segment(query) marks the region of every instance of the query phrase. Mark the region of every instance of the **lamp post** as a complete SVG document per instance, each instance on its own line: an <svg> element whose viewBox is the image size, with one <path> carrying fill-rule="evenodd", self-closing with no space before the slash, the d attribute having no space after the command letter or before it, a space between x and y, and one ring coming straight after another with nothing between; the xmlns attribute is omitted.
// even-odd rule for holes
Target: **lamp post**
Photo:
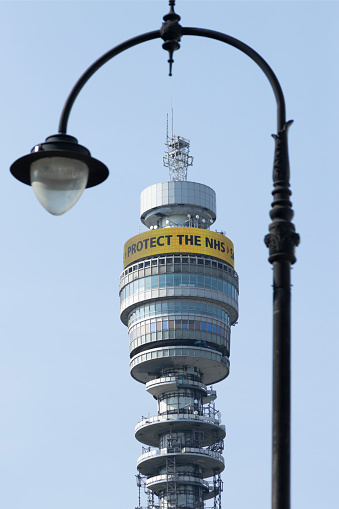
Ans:
<svg viewBox="0 0 339 509"><path fill-rule="evenodd" d="M19 159L11 165L11 173L20 181L32 186L40 202L52 214L59 215L70 209L80 197L84 189L101 183L108 177L108 170L104 164L92 157L88 149L78 144L77 139L67 134L67 124L72 107L77 97L88 80L106 63L119 54L130 48L148 41L161 38L163 42L163 47L169 54L169 75L172 73L173 53L180 48L180 41L182 36L195 36L213 39L234 47L251 58L263 71L270 83L277 103L277 133L274 137L275 141L275 152L273 174L273 201L270 213L272 221L264 241L269 249L269 261L273 266L273 420L272 443L272 509L289 509L290 505L290 346L291 289L290 274L291 265L295 263L295 248L300 241L292 223L293 212L290 200L289 171L287 136L291 122L286 122L285 101L279 82L272 70L262 57L246 44L223 33L201 28L182 27L179 23L180 17L174 10L175 0L169 0L170 10L165 17L161 29L137 36L122 43L106 53L90 66L75 85L66 102L61 115L58 134L48 137L45 142L35 146L30 154Z"/></svg>

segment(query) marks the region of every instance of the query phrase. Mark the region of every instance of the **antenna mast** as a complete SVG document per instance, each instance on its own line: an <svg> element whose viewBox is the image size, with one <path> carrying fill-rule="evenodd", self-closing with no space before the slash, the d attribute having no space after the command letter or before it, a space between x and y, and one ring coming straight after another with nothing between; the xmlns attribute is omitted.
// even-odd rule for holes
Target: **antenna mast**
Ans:
<svg viewBox="0 0 339 509"><path fill-rule="evenodd" d="M163 159L164 166L169 168L169 176L171 181L187 181L187 174L188 166L193 166L193 157L189 155L190 145L190 141L180 136L175 136L173 129L173 108L172 110L172 131L171 136L169 136L168 115L167 116L166 143L167 150Z"/></svg>

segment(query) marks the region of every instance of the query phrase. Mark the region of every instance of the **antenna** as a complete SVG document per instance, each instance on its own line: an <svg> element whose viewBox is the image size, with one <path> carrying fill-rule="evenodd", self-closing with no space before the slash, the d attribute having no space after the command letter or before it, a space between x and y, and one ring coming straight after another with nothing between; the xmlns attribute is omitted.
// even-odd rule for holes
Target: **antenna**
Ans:
<svg viewBox="0 0 339 509"><path fill-rule="evenodd" d="M172 117L171 115L172 131L172 139L174 136L174 117L173 108L171 105L171 113Z"/></svg>
<svg viewBox="0 0 339 509"><path fill-rule="evenodd" d="M170 138L169 136L168 115L167 113L166 134L166 145L167 149L166 154L163 158L163 162L164 166L169 168L169 174L170 180L177 181L187 181L187 174L188 166L193 166L193 157L189 155L190 145L190 141L180 136L175 136L173 128L173 107L171 113L172 119L172 133Z"/></svg>

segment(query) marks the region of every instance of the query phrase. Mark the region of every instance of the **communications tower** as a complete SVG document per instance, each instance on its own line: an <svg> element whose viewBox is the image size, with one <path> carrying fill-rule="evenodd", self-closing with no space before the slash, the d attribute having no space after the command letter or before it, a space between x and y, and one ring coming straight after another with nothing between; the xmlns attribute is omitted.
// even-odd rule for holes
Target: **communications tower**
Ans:
<svg viewBox="0 0 339 509"><path fill-rule="evenodd" d="M238 277L234 267L234 250L232 242L223 233L213 232L209 229L216 219L216 195L214 190L203 184L187 181L187 168L193 161L189 153L189 140L173 135L167 138L167 152L163 162L170 170L170 181L151 185L142 191L140 201L140 220L149 230L130 238L124 246L124 269L120 277L120 314L122 322L128 326L131 376L136 380L144 384L147 391L157 400L157 415L142 418L135 428L135 437L143 444L141 456L137 459L139 495L138 509L141 509L140 489L144 487L147 494L147 509L203 509L207 507L221 509L222 483L220 473L224 470L223 443L226 433L215 405L216 393L210 386L226 378L229 374L230 328L238 319Z"/></svg>

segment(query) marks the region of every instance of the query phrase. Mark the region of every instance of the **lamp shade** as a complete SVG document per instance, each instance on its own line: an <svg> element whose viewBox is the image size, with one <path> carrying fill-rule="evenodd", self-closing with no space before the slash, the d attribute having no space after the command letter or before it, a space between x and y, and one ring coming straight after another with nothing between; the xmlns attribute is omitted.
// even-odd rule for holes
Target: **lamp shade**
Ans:
<svg viewBox="0 0 339 509"><path fill-rule="evenodd" d="M45 209L55 215L60 215L67 211L77 202L85 188L96 186L104 181L108 176L109 172L105 165L92 157L88 149L78 144L77 139L66 134L57 134L47 138L45 142L34 147L31 153L19 159L13 163L10 169L14 177L27 185L31 185L38 199Z"/></svg>

